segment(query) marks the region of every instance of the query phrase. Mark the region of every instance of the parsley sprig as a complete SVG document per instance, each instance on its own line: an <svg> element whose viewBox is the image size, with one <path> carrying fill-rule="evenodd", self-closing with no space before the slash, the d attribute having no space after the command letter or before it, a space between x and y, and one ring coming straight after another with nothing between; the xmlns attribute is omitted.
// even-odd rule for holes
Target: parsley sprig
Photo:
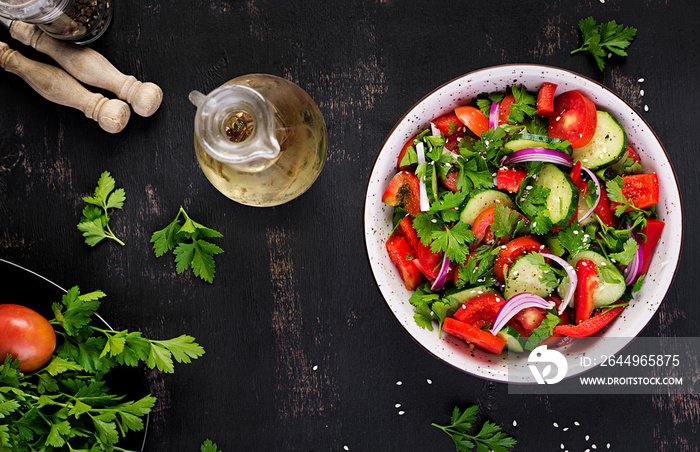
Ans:
<svg viewBox="0 0 700 452"><path fill-rule="evenodd" d="M202 444L200 448L200 452L221 452L218 448L218 446L209 439L206 439Z"/></svg>
<svg viewBox="0 0 700 452"><path fill-rule="evenodd" d="M18 370L19 361L9 356L0 364L0 450L49 452L56 450L68 450L78 452L105 450L126 451L116 445L128 432L144 430L143 417L149 413L157 400L149 394L137 400L128 400L122 395L110 393L108 385L109 370L119 365L136 366L142 361L151 369L156 367L165 372L173 372L173 359L179 362L188 362L203 355L205 351L189 336L184 335L173 339L156 341L143 338L140 332L114 331L98 327L90 322L105 293L98 291L83 294L74 286L53 307L55 318L49 322L54 326L60 344L50 362L38 371L25 374Z"/></svg>
<svg viewBox="0 0 700 452"><path fill-rule="evenodd" d="M189 268L192 268L195 275L210 283L213 282L215 271L214 255L222 253L222 249L216 245L205 240L207 238L215 238L222 237L221 233L193 221L181 206L175 218L166 228L153 233L151 240L156 257L160 257L170 250L174 250L177 272L182 273ZM182 215L184 223L180 223Z"/></svg>
<svg viewBox="0 0 700 452"><path fill-rule="evenodd" d="M116 183L114 179L107 170L100 175L97 186L94 191L94 196L84 197L83 200L89 204L84 208L77 228L82 232L85 239L85 243L91 246L94 246L105 238L112 239L124 247L125 243L116 237L109 226L109 214L112 209L122 209L126 197L124 189L120 188L115 190Z"/></svg>
<svg viewBox="0 0 700 452"><path fill-rule="evenodd" d="M589 52L594 58L601 73L605 67L605 58L610 54L614 54L620 56L627 56L625 49L629 47L637 32L636 28L619 25L613 20L609 22L598 25L593 17L589 17L580 21L578 25L582 35L583 43L581 47L571 52L571 54L584 51Z"/></svg>
<svg viewBox="0 0 700 452"><path fill-rule="evenodd" d="M508 449L514 447L517 441L501 430L501 427L489 421L485 421L478 433L474 435L469 433L477 419L478 410L478 406L474 405L462 411L457 407L454 408L451 418L451 424L445 426L434 423L431 425L442 430L451 437L458 452L469 452L475 449L479 451L508 452Z"/></svg>

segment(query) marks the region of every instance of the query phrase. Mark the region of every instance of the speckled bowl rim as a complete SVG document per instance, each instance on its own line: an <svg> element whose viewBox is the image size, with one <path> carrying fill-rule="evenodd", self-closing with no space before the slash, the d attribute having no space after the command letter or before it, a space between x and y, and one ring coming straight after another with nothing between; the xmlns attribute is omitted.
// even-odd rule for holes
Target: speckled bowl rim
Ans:
<svg viewBox="0 0 700 452"><path fill-rule="evenodd" d="M678 202L678 208L671 211L663 211L669 216L680 217L679 234L671 238L670 243L678 248L673 257L673 270L670 278L666 277L667 286L661 299L655 304L644 324L637 327L634 337L628 337L626 342L615 341L616 344L622 344L617 348L617 352L627 345L647 327L656 314L663 301L667 298L676 277L683 247L685 217L681 193L677 175L666 150L653 129L637 110L615 92L598 82L580 74L569 70L546 65L526 64L507 64L482 68L457 77L439 86L423 97L406 111L392 128L384 140L373 162L367 182L363 207L363 229L366 253L374 279L386 305L407 333L424 349L433 356L458 370L486 380L497 382L512 382L516 380L520 383L535 383L531 377L520 371L524 370L522 366L518 369L520 373L519 378L509 378L508 371L493 371L493 359L499 359L502 366L505 358L496 358L478 350L470 350L464 343L453 338L445 339L437 339L437 331L432 331L436 339L448 343L451 348L455 348L472 357L474 362L467 366L457 364L454 359L444 358L439 352L416 337L402 321L399 313L382 289L382 281L372 259L370 248L371 244L369 239L378 232L371 229L368 219L372 216L372 212L391 207L381 205L381 197L375 210L370 210L371 205L370 194L378 164L384 153L397 152L387 147L401 126L430 99L439 95L450 86L461 81L468 81L484 73L503 71L503 75L492 75L491 78L512 79L514 84L518 84L518 77L525 77L524 71L541 71L541 81L557 81L552 77L543 75L549 72L556 72L562 77L568 77L585 85L588 84L606 96L612 96L613 100L619 102L632 113L633 121L637 118L641 121L641 127L646 127L652 136L652 145L656 145L662 152L663 162L669 166L674 183L674 187L661 187L672 195L669 203ZM483 91L475 92L468 95L462 93L456 101L465 104ZM577 367L569 369L568 378L580 374L590 369ZM422 124L415 124L416 131L427 126L429 118L425 117ZM653 261L648 274L652 276L652 270L659 266L659 262ZM385 175L385 180L374 182L385 185L393 174ZM615 326L615 321L601 333L605 335ZM434 117L449 111L449 108L434 112ZM401 303L410 307L407 296ZM404 144L412 134L407 134L402 140ZM576 345L572 343L573 353L586 353L574 350ZM669 262L663 260L659 271ZM634 136L646 133L643 129ZM382 272L381 276L386 277L390 273ZM394 160L398 157L398 152L393 156ZM634 302L628 309L634 308ZM567 351L566 347L559 351ZM661 156L654 154L656 159ZM637 302L642 304L643 299ZM393 277L400 279L399 275ZM668 232L668 226L664 232Z"/></svg>

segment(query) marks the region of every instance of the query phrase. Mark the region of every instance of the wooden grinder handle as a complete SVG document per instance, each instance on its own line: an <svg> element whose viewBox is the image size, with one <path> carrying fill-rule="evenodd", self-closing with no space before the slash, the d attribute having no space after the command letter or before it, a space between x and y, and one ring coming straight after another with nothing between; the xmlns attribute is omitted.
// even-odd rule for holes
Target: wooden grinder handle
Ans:
<svg viewBox="0 0 700 452"><path fill-rule="evenodd" d="M93 49L58 40L46 35L38 26L14 20L10 28L11 36L26 45L30 46L51 57L68 72L77 79L89 85L105 89L114 93L120 98L131 104L135 113L145 117L151 116L159 107L162 101L163 93L160 87L153 83L148 82L144 83L131 76L127 76L114 67L105 57Z"/></svg>
<svg viewBox="0 0 700 452"><path fill-rule="evenodd" d="M4 43L0 41L0 66L24 79L35 91L45 98L55 103L75 108L84 112L87 117L96 120L105 132L116 133L124 129L130 117L130 108L125 102L115 99L108 99L100 94L90 92L66 72L56 67L28 59Z"/></svg>

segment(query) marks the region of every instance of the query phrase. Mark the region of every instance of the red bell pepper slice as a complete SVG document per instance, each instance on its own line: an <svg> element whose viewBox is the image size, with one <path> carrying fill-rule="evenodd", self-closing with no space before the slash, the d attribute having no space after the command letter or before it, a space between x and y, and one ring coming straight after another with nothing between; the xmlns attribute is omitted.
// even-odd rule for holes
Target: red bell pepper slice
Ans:
<svg viewBox="0 0 700 452"><path fill-rule="evenodd" d="M400 222L396 232L405 239L411 252L411 255L415 257L417 261L415 264L420 271L429 279L433 282L437 277L437 269L442 260L442 254L438 253L432 252L430 248L422 243L418 237L417 233L412 225L412 219L408 217L404 217Z"/></svg>
<svg viewBox="0 0 700 452"><path fill-rule="evenodd" d="M408 165L400 165L405 156L409 147L414 146L414 141L417 136L413 136L411 139L406 142L400 153L398 157L397 164L397 169L401 171L414 171L417 166L417 163L412 164Z"/></svg>
<svg viewBox="0 0 700 452"><path fill-rule="evenodd" d="M517 193L523 180L527 175L527 171L520 169L514 169L504 168L498 170L496 181L497 189L504 189L512 193Z"/></svg>
<svg viewBox="0 0 700 452"><path fill-rule="evenodd" d="M601 187L601 191L600 198L594 212L606 226L613 227L615 223L615 219L612 213L609 199L606 191L604 187ZM579 197L586 197L588 190L588 184L582 181L581 176L581 162L576 162L570 174L572 180L579 190ZM570 221L570 223L578 218L578 209Z"/></svg>
<svg viewBox="0 0 700 452"><path fill-rule="evenodd" d="M508 124L509 122L508 118L510 114L511 110L511 105L515 102L515 98L513 94L507 94L501 102L499 108L499 125Z"/></svg>
<svg viewBox="0 0 700 452"><path fill-rule="evenodd" d="M420 183L418 177L413 173L409 171L401 171L392 178L384 192L382 197L382 201L387 204L393 206L400 206L406 210L410 215L415 216L420 212Z"/></svg>
<svg viewBox="0 0 700 452"><path fill-rule="evenodd" d="M546 81L541 87L538 93L536 107L536 113L541 116L548 118L552 117L554 110L554 97L557 85Z"/></svg>
<svg viewBox="0 0 700 452"><path fill-rule="evenodd" d="M506 340L468 324L452 318L448 317L443 322L442 331L446 332L467 342L472 344L481 349L489 353L496 354L500 354L506 344Z"/></svg>
<svg viewBox="0 0 700 452"><path fill-rule="evenodd" d="M587 259L580 259L576 265L576 271L578 282L574 296L575 319L575 323L578 324L587 320L591 317L594 307L593 298L593 294L598 287L600 281L595 263Z"/></svg>
<svg viewBox="0 0 700 452"><path fill-rule="evenodd" d="M622 176L624 184L622 192L629 202L638 208L643 209L654 205L659 202L659 189L658 178L655 173L649 173L647 174L638 174ZM611 202L611 209L614 211L620 204L615 202ZM630 207L626 211L632 210Z"/></svg>
<svg viewBox="0 0 700 452"><path fill-rule="evenodd" d="M570 337L587 337L591 336L599 331L613 320L624 308L624 306L620 306L597 315L579 324L565 325L558 325L554 327L553 332Z"/></svg>
<svg viewBox="0 0 700 452"><path fill-rule="evenodd" d="M651 219L647 219L647 224L643 232L646 237L646 243L645 241L642 248L643 252L643 262L640 274L645 274L648 270L655 249L660 238L665 225L663 221L656 219Z"/></svg>
<svg viewBox="0 0 700 452"><path fill-rule="evenodd" d="M422 280L422 275L416 266L411 254L410 249L405 239L398 235L394 234L386 241L386 249L391 260L397 268L404 283L405 288L410 291L414 291L420 284Z"/></svg>
<svg viewBox="0 0 700 452"><path fill-rule="evenodd" d="M455 318L463 322L478 328L491 324L496 315L505 301L502 297L494 294L482 294L474 297L462 304L457 310L454 315Z"/></svg>

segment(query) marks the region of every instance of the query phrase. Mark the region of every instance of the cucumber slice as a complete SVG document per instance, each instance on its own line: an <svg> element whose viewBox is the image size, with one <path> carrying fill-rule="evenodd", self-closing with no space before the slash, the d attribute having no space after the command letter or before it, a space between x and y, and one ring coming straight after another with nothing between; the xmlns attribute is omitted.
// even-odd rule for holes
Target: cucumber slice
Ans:
<svg viewBox="0 0 700 452"><path fill-rule="evenodd" d="M576 186L566 174L553 164L545 163L542 170L537 176L537 179L532 183L535 185L540 185L550 189L550 193L547 199L547 207L548 215L553 225L565 225L572 218L578 207L578 190Z"/></svg>
<svg viewBox="0 0 700 452"><path fill-rule="evenodd" d="M592 170L603 168L612 164L619 160L625 151L627 146L627 137L625 131L616 119L608 113L603 111L596 111L597 121L596 130L593 137L589 143L582 147L574 149L572 154L575 163L580 161L582 165Z"/></svg>
<svg viewBox="0 0 700 452"><path fill-rule="evenodd" d="M486 190L475 195L469 200L460 215L461 221L470 225L473 223L480 213L489 208L499 205L511 208L515 208L515 204L509 196L502 192L495 190Z"/></svg>
<svg viewBox="0 0 700 452"><path fill-rule="evenodd" d="M568 142L562 139L543 135L531 134L526 133L522 134L516 134L508 138L504 145L504 152L507 154L523 149L533 147L541 147L553 149L559 149L566 152L570 155L572 151L570 144L565 146Z"/></svg>
<svg viewBox="0 0 700 452"><path fill-rule="evenodd" d="M511 351L518 353L523 352L523 343L519 340L522 336L512 327L507 326L497 333L497 336L502 338L502 339L506 340L506 348Z"/></svg>
<svg viewBox="0 0 700 452"><path fill-rule="evenodd" d="M624 281L624 278L617 267L613 264L602 254L596 251L590 250L586 250L578 253L567 261L574 267L580 259L587 259L593 262L598 270L600 282L598 287L593 295L594 308L598 308L613 304L621 298L627 287ZM569 284L569 280L566 276L557 290L563 296ZM606 268L605 275L601 276L601 268ZM573 306L573 298L570 305Z"/></svg>
<svg viewBox="0 0 700 452"><path fill-rule="evenodd" d="M459 301L460 304L466 302L475 297L479 295L485 294L489 294L500 295L493 287L485 286L478 286L462 290L450 295L450 297L454 298Z"/></svg>
<svg viewBox="0 0 700 452"><path fill-rule="evenodd" d="M527 254L517 258L509 269L505 284L504 296L506 300L517 294L528 292L542 297L546 297L552 293L554 288L547 285L542 279L546 270L542 267L531 262Z"/></svg>

